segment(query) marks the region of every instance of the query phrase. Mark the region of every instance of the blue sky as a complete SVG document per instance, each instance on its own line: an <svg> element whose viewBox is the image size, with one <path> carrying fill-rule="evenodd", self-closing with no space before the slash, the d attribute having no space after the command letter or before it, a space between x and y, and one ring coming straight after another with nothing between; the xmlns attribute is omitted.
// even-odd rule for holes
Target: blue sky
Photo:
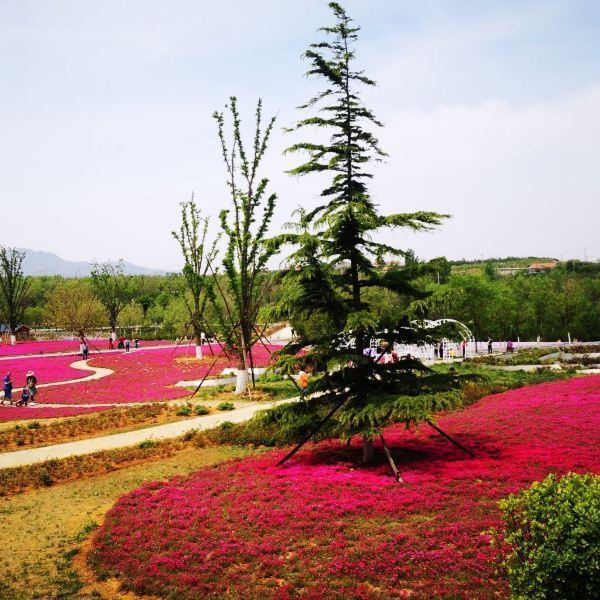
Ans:
<svg viewBox="0 0 600 600"><path fill-rule="evenodd" d="M319 87L302 76L306 66L300 57L307 44L317 39L316 29L330 20L326 2L314 0L194 1L0 1L0 197L3 226L0 241L12 245L53 251L68 259L125 259L144 265L171 270L179 268L178 249L169 232L177 226L180 203L194 191L206 214L215 214L228 202L212 113L223 106L230 94L237 94L243 114L250 120L257 97L263 97L267 114L278 114L278 125L263 169L280 198L272 233L276 233L297 205L315 206L321 181L283 175L295 161L280 154L292 140L280 130L301 115L294 109ZM361 66L380 84L364 96L386 126L379 135L390 158L377 168L371 192L384 213L431 209L454 214L438 233L413 235L401 231L384 237L427 258L444 254L451 258L533 254L600 259L600 39L600 2L538 0L533 2L353 0L344 4L363 30L357 50Z"/></svg>

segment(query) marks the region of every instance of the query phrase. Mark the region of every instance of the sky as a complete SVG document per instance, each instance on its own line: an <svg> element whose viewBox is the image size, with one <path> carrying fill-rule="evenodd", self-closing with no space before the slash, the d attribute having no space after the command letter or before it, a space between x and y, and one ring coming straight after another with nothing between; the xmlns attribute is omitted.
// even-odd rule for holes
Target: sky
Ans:
<svg viewBox="0 0 600 600"><path fill-rule="evenodd" d="M300 158L282 155L293 139L283 130L304 114L295 109L323 86L303 76L308 66L301 56L308 44L321 39L316 29L333 21L324 0L168 0L0 0L0 243L54 252L69 260L125 260L148 267L173 271L181 267L180 251L170 232L179 226L181 202L194 197L217 231L217 213L229 203L213 112L222 109L231 95L237 96L242 118L250 125L257 99L263 98L265 116L278 116L262 171L279 197L271 232L277 234L297 206L316 207L324 180L318 177L293 177L285 174ZM600 4L596 0L347 0L343 5L361 28L356 61L379 86L364 91L363 99L385 125L377 134L389 158L375 167L370 192L383 214L429 210L453 215L435 232L415 234L400 230L378 234L379 238L427 259L442 255L452 259L513 255L600 259Z"/></svg>

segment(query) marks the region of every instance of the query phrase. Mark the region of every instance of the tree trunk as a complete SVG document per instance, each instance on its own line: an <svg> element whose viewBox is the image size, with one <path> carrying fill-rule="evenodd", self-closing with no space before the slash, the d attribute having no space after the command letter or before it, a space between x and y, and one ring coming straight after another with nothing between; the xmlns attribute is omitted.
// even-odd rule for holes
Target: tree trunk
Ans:
<svg viewBox="0 0 600 600"><path fill-rule="evenodd" d="M201 333L198 329L194 331L195 347L195 355L197 359L201 359L203 358L202 349L202 344Z"/></svg>
<svg viewBox="0 0 600 600"><path fill-rule="evenodd" d="M236 385L235 394L239 395L247 393L248 387L248 371L245 366L245 365L242 361L238 366L236 377Z"/></svg>
<svg viewBox="0 0 600 600"><path fill-rule="evenodd" d="M362 449L363 451L362 456L362 460L363 464L370 464L374 462L374 451L373 442L372 438L363 435L362 442Z"/></svg>

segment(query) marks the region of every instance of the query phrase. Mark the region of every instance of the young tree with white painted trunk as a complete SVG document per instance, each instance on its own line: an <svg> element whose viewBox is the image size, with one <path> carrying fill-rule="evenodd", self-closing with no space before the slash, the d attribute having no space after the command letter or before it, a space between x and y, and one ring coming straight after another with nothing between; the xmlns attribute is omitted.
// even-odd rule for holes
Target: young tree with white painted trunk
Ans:
<svg viewBox="0 0 600 600"><path fill-rule="evenodd" d="M267 148L275 118L269 119L264 127L262 121L262 101L258 101L255 113L255 133L249 154L242 140L241 127L236 98L232 96L226 109L231 118L230 131L226 132L226 118L223 112L214 112L227 175L227 180L232 206L220 212L221 227L227 241L223 262L223 277L215 277L215 288L218 297L217 312L222 336L228 349L236 355L238 362L236 393L241 394L248 392L249 369L253 368L251 350L259 337L257 322L269 285L266 269L268 260L275 254L277 248L265 243L268 229L275 209L276 194L267 192L268 179L259 176L259 167ZM229 133L231 142L227 139Z"/></svg>
<svg viewBox="0 0 600 600"><path fill-rule="evenodd" d="M184 260L184 266L182 270L189 292L183 296L190 318L190 324L193 329L196 347L196 357L202 359L202 335L205 329L204 316L207 303L213 297L213 279L210 275L211 264L216 260L218 237L211 243L207 240L209 223L209 217L201 217L201 212L197 207L193 195L191 200L182 204L182 222L179 232L173 231L172 234L179 244L181 248Z"/></svg>

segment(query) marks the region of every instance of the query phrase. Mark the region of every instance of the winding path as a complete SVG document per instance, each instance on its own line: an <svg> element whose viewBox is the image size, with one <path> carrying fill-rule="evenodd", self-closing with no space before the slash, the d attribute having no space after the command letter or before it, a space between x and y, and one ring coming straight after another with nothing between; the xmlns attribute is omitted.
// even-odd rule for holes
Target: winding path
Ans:
<svg viewBox="0 0 600 600"><path fill-rule="evenodd" d="M78 370L91 371L92 373L85 377L47 383L38 384L37 388L44 388L67 385L77 383L95 380L103 378L111 375L115 372L111 369L100 367L93 367L87 364L87 360L79 360L70 364L70 367ZM48 408L57 407L63 407L65 405L36 403L35 406L40 408L44 407ZM0 390L0 399L4 399L4 392Z"/></svg>
<svg viewBox="0 0 600 600"><path fill-rule="evenodd" d="M226 421L238 423L248 420L261 410L295 400L287 399L274 402L246 403L233 410L226 413L213 414L123 433L82 440L38 448L17 451L0 454L0 469L33 464L53 459L62 459L70 456L90 454L95 452L114 449L136 445L147 439L159 440L178 437L186 432L194 429L203 430L213 428Z"/></svg>
<svg viewBox="0 0 600 600"><path fill-rule="evenodd" d="M69 384L83 382L100 379L111 375L115 372L111 369L100 367L94 367L87 364L87 360L79 360L70 364L70 367L75 369L87 371L92 371L92 374L82 378L73 379L43 384L39 384L38 387L42 388Z"/></svg>

